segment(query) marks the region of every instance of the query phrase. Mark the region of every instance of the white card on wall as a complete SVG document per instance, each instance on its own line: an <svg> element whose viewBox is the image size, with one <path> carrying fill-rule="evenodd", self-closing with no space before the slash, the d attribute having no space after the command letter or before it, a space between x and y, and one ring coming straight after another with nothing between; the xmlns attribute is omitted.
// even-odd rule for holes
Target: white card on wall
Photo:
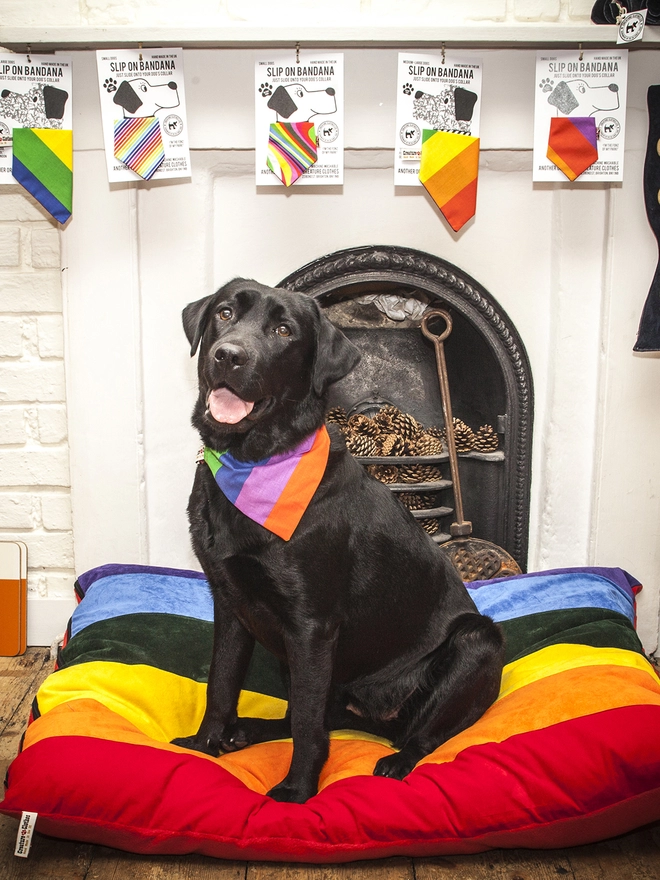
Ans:
<svg viewBox="0 0 660 880"><path fill-rule="evenodd" d="M72 92L71 57L56 55L37 55L1 54L0 59L0 183L5 184L15 183L12 173L11 133L13 128L36 128L72 130Z"/></svg>
<svg viewBox="0 0 660 880"><path fill-rule="evenodd" d="M109 182L138 181L141 176L115 157L114 133L116 123L121 119L155 118L159 121L164 159L150 180L191 177L183 66L183 54L181 48L154 48L135 50L97 50L97 65L104 144Z"/></svg>
<svg viewBox="0 0 660 880"><path fill-rule="evenodd" d="M626 49L582 51L578 49L537 53L536 66L533 165L533 181L567 182L567 176L547 158L550 123L551 117L564 117L568 118L593 117L596 125L598 160L577 177L577 182L623 181L628 58Z"/></svg>
<svg viewBox="0 0 660 880"><path fill-rule="evenodd" d="M344 157L344 84L343 53L316 51L277 50L269 53L267 57L256 61L255 66L255 179L258 186L282 186L281 180L267 168L267 156L270 125L277 122L314 122L316 130L318 159L296 182L293 186L324 185L343 185Z"/></svg>
<svg viewBox="0 0 660 880"><path fill-rule="evenodd" d="M423 129L429 129L460 133L479 138L482 79L481 59L473 56L470 52L436 55L422 54L411 51L399 53L398 60L394 171L395 185L420 186L419 173Z"/></svg>

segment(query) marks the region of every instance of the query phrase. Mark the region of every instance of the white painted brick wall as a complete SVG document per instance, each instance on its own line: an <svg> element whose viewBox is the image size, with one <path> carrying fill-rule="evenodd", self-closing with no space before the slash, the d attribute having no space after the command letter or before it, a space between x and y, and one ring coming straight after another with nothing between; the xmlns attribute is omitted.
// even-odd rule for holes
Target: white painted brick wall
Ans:
<svg viewBox="0 0 660 880"><path fill-rule="evenodd" d="M0 187L0 540L22 540L28 545L28 588L30 596L42 599L69 599L72 595L74 568L63 351L62 299L60 273L60 236L56 226L33 200L18 187Z"/></svg>
<svg viewBox="0 0 660 880"><path fill-rule="evenodd" d="M388 20L411 18L428 23L478 23L484 21L526 21L589 20L594 0L451 0L338 0L331 4L326 0L280 0L275 4L266 0L198 0L193 4L182 4L175 0L152 0L148 4L141 0L90 0L79 4L78 0L29 0L2 0L2 25L43 27L50 24L64 26L143 25L150 28L159 25L225 25L247 21L262 24L266 21L272 22L276 15L279 21L288 14L305 23L311 21L326 22L331 8L334 25L370 20L370 24Z"/></svg>

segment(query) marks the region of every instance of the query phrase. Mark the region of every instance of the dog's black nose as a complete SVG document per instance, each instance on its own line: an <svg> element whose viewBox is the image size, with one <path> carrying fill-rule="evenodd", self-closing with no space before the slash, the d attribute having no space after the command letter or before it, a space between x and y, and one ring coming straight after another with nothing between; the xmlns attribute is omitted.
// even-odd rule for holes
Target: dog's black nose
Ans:
<svg viewBox="0 0 660 880"><path fill-rule="evenodd" d="M213 354L215 361L219 364L229 367L242 366L246 364L248 360L248 355L245 349L240 345L226 342L219 345Z"/></svg>
<svg viewBox="0 0 660 880"><path fill-rule="evenodd" d="M177 83L173 81L171 81L167 84L169 88L173 90L177 90Z"/></svg>
<svg viewBox="0 0 660 880"><path fill-rule="evenodd" d="M331 87L329 87L325 90L327 94L331 96L335 95L335 89Z"/></svg>

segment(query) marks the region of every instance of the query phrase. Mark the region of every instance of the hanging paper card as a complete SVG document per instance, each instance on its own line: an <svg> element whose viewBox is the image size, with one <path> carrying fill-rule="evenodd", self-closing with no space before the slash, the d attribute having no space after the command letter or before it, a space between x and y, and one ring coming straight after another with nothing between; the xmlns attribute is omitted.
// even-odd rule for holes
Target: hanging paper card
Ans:
<svg viewBox="0 0 660 880"><path fill-rule="evenodd" d="M421 186L419 175L423 130L433 130L479 137L482 76L481 60L469 52L441 55L432 55L405 52L398 55L398 69L394 181L396 185Z"/></svg>
<svg viewBox="0 0 660 880"><path fill-rule="evenodd" d="M1 54L0 59L0 184L16 184L13 174L12 130L17 128L72 131L71 80L71 57L56 55L37 55Z"/></svg>
<svg viewBox="0 0 660 880"><path fill-rule="evenodd" d="M297 58L294 50L270 52L266 60L257 60L255 66L255 163L256 183L260 186L283 186L283 177L269 168L269 137L272 123L284 124L313 123L317 142L316 162L308 163L291 188L309 185L341 185L343 180L344 128L344 93L343 54L312 51L300 51Z"/></svg>
<svg viewBox="0 0 660 880"><path fill-rule="evenodd" d="M627 80L627 49L581 51L577 49L552 52L538 52L536 65L533 170L533 181L567 182L569 178L548 156L554 154L549 145L552 118L562 118L574 121L576 129L584 128L585 120L591 118L595 121L597 159L575 178L575 182L623 181Z"/></svg>
<svg viewBox="0 0 660 880"><path fill-rule="evenodd" d="M182 49L97 50L97 62L103 134L109 182L187 178L191 175L184 83Z"/></svg>

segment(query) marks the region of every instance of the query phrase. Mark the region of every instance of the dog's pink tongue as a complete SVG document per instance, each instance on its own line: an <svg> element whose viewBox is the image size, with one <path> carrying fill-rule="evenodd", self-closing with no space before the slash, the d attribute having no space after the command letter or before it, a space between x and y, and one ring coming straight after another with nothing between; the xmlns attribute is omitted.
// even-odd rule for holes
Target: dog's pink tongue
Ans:
<svg viewBox="0 0 660 880"><path fill-rule="evenodd" d="M208 407L212 416L217 422L229 424L235 424L239 422L251 412L254 406L253 402L245 401L236 395L227 388L220 388L211 392L208 399Z"/></svg>

